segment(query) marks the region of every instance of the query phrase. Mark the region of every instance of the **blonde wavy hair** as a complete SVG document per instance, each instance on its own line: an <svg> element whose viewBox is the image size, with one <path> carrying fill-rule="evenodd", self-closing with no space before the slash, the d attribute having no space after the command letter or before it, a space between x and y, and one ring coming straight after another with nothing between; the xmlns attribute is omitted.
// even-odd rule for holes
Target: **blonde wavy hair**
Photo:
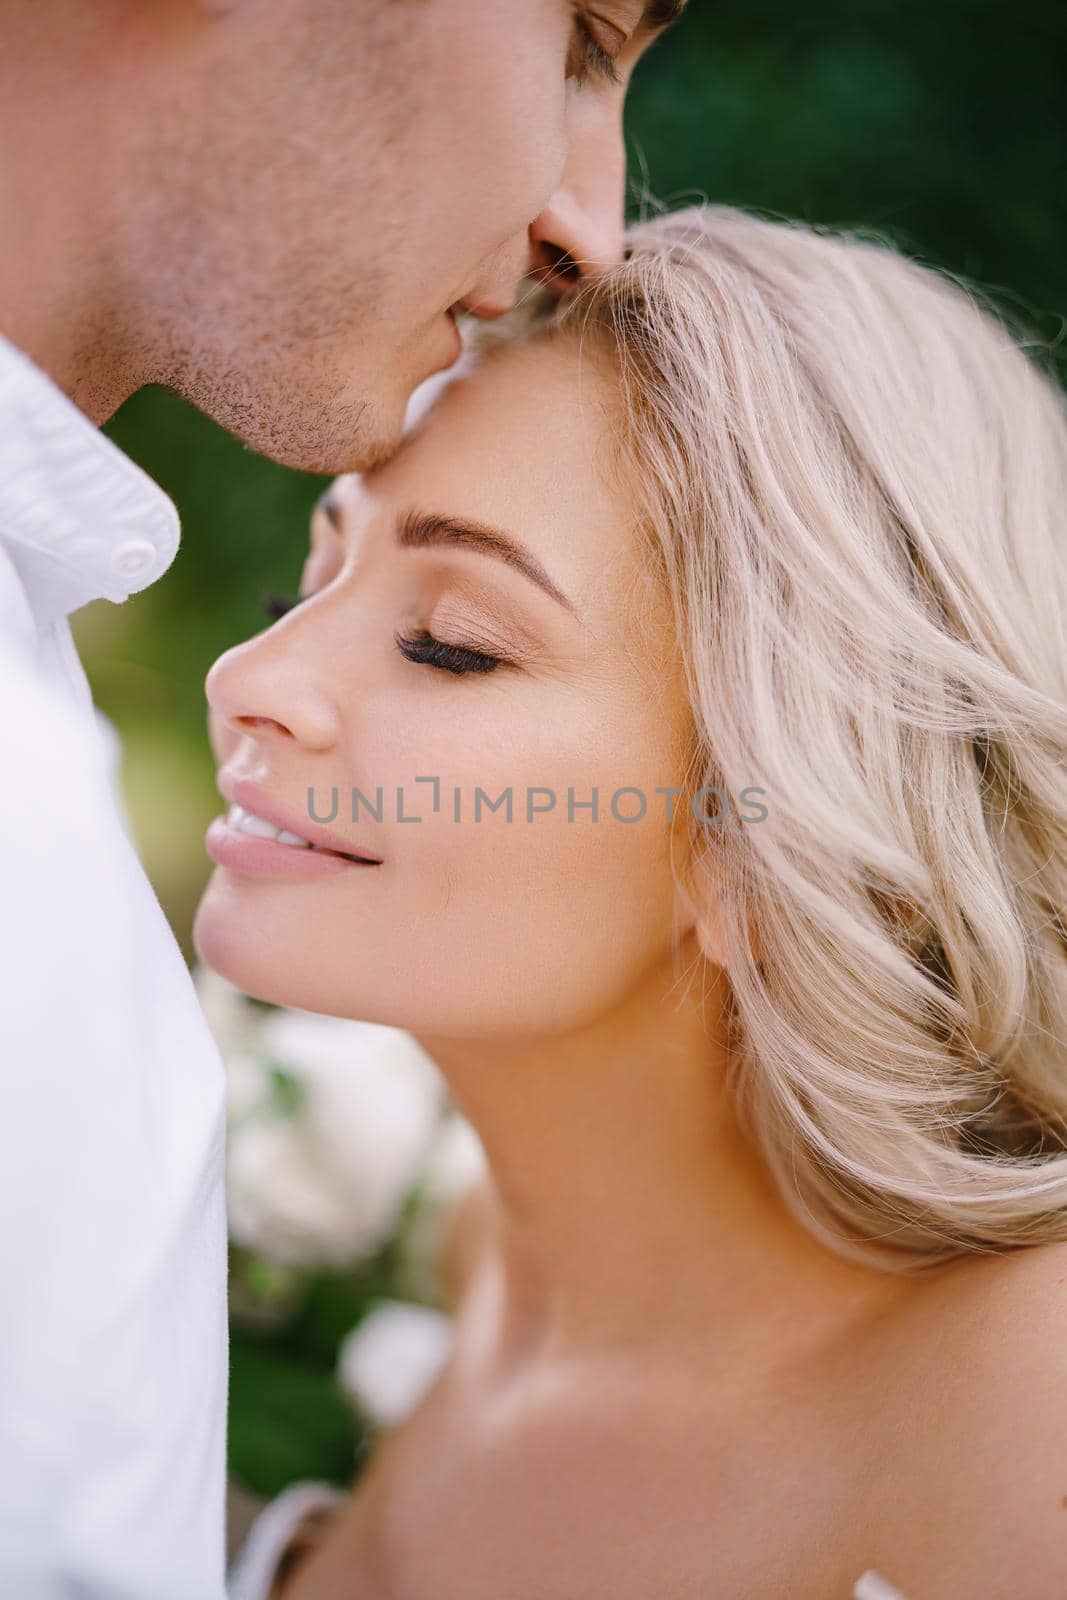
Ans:
<svg viewBox="0 0 1067 1600"><path fill-rule="evenodd" d="M1061 393L976 293L877 242L705 206L650 220L629 232L627 260L569 303L556 326L606 344L622 384L622 460L650 557L672 600L694 718L689 780L730 797L722 825L699 830L731 987L731 1076L739 1112L792 1211L832 1249L884 1267L913 1270L965 1252L1003 1250L1067 1237L1067 413ZM743 790L765 789L766 820L744 823Z"/></svg>

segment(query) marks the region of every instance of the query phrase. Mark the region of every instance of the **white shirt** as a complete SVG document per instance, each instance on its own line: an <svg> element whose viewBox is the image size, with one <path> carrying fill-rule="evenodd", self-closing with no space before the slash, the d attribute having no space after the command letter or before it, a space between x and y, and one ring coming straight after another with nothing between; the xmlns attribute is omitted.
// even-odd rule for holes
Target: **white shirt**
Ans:
<svg viewBox="0 0 1067 1600"><path fill-rule="evenodd" d="M98 596L119 603L166 572L178 549L179 526L172 502L8 342L0 338L0 1286L0 1595L18 1600L220 1600L224 1593L224 1509L227 1348L223 1179L224 1085L222 1067L181 955L121 822L111 789L108 752L70 632L68 614Z"/></svg>

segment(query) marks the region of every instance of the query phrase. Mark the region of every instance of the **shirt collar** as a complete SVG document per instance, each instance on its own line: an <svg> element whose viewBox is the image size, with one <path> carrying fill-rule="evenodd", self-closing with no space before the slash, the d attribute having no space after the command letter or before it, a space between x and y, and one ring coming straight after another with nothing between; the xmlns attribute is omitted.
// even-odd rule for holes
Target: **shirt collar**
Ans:
<svg viewBox="0 0 1067 1600"><path fill-rule="evenodd" d="M34 363L0 335L0 537L16 565L39 621L50 621L100 597L119 603L155 581L168 569L178 549L180 530L176 508L162 489L98 429Z"/></svg>

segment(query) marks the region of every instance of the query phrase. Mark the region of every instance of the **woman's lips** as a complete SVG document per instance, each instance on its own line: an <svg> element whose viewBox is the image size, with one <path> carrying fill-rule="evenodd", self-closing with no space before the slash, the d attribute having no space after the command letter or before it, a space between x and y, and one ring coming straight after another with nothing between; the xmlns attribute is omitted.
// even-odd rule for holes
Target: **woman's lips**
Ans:
<svg viewBox="0 0 1067 1600"><path fill-rule="evenodd" d="M257 876L306 878L352 871L373 870L382 863L356 859L317 847L297 846L272 839L253 836L234 827L224 815L213 820L206 833L205 848L211 859L218 865L240 873Z"/></svg>
<svg viewBox="0 0 1067 1600"><path fill-rule="evenodd" d="M352 869L377 867L383 863L355 842L329 830L281 802L255 783L223 769L218 776L219 791L231 803L228 813L212 821L204 843L208 854L216 863L236 871L259 875L290 877L308 877Z"/></svg>

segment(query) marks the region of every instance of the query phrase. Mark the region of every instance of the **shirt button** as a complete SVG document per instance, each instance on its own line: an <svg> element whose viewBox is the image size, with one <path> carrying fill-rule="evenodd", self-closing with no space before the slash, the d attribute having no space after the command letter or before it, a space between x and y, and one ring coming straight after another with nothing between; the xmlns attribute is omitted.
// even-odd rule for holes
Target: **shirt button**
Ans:
<svg viewBox="0 0 1067 1600"><path fill-rule="evenodd" d="M145 539L136 538L125 541L114 549L111 556L111 564L114 571L125 576L132 576L142 573L155 561L157 552L153 544Z"/></svg>

